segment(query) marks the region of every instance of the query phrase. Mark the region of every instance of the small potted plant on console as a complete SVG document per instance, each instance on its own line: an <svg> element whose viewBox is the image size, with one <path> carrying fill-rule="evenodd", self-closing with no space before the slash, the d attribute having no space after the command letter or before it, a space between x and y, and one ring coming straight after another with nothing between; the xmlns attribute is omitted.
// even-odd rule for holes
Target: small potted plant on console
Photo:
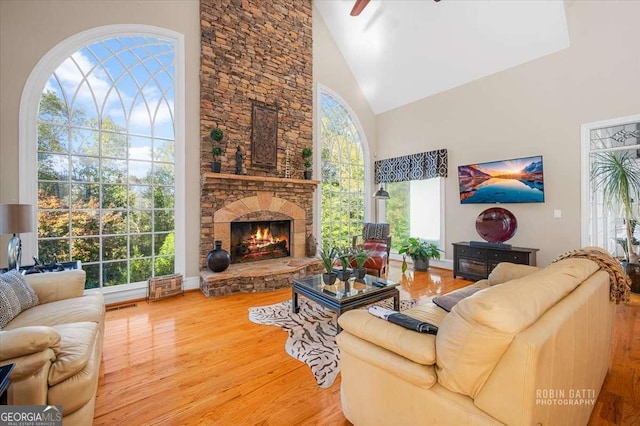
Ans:
<svg viewBox="0 0 640 426"><path fill-rule="evenodd" d="M221 129L216 127L216 128L212 129L210 133L210 137L214 142L212 149L213 158L213 162L211 163L212 171L216 173L220 173L221 167L220 156L222 155L223 151L221 147L217 145L224 137L224 133Z"/></svg>
<svg viewBox="0 0 640 426"><path fill-rule="evenodd" d="M399 254L403 254L402 272L406 271L407 266L406 261L406 256L410 256L414 263L414 270L419 271L427 271L429 268L429 259L440 259L442 250L439 249L435 244L424 241L417 238L410 237L401 247L399 250Z"/></svg>

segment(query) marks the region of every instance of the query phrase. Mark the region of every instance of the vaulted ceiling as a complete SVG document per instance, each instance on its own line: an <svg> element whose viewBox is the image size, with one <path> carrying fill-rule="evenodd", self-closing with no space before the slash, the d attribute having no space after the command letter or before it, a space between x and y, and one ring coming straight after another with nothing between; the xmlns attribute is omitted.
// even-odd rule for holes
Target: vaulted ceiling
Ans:
<svg viewBox="0 0 640 426"><path fill-rule="evenodd" d="M349 16L355 0L314 0L315 5L358 82L374 113L378 114L561 50L570 46L563 1L518 0L444 0L437 2L426 0L372 0L358 17Z"/></svg>

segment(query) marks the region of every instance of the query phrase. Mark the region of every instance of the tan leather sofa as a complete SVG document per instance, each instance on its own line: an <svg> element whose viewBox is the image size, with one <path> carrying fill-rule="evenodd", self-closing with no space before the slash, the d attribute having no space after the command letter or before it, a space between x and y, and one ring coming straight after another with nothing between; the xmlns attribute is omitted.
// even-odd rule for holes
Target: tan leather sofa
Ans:
<svg viewBox="0 0 640 426"><path fill-rule="evenodd" d="M496 425L583 425L587 423L608 369L615 304L609 299L609 275L594 262L584 259L566 259L543 268L501 263L486 280L476 283L484 289L456 303L450 314L431 303L406 311L410 316L439 325L437 336L407 330L369 314L366 310L348 311L338 319L344 331L336 337L341 353L341 388L342 408L347 418L355 425Z"/></svg>
<svg viewBox="0 0 640 426"><path fill-rule="evenodd" d="M15 367L11 375L12 383L8 390L8 404L25 405L63 405L63 425L89 425L93 423L95 401L102 353L105 307L102 293L91 293L84 295L85 272L81 270L29 275L25 277L38 296L39 305L22 312L7 324L0 332L0 365L15 363Z"/></svg>

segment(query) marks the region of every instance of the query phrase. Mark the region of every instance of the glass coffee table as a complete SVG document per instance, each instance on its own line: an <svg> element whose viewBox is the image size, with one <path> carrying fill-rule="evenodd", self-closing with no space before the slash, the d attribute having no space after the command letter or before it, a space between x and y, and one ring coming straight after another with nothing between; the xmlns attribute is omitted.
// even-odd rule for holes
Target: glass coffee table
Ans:
<svg viewBox="0 0 640 426"><path fill-rule="evenodd" d="M345 311L365 306L386 299L393 298L394 310L399 311L399 299L398 283L366 274L363 279L356 279L352 278L346 282L337 279L333 285L324 284L322 273L293 280L292 295L292 313L299 313L298 296L302 295L329 309L336 311L339 317ZM339 333L342 327L337 325Z"/></svg>

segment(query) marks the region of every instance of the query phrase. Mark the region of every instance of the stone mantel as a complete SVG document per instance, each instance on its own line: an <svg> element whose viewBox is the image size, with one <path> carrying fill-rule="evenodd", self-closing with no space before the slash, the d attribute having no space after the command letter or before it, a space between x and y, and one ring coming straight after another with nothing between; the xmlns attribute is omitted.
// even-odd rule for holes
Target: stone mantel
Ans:
<svg viewBox="0 0 640 426"><path fill-rule="evenodd" d="M215 240L221 240L223 249L231 251L231 223L237 221L291 220L290 254L294 258L304 258L306 237L313 232L313 195L320 182L316 180L295 179L270 176L242 175L206 172L201 176L201 225L200 254L201 268L206 269L206 257L213 248Z"/></svg>
<svg viewBox="0 0 640 426"><path fill-rule="evenodd" d="M295 179L289 178L283 178L263 176L255 176L230 174L207 172L202 175L202 184L213 182L217 180L225 180L261 182L267 182L298 185L308 185L316 187L319 185L320 181L316 180Z"/></svg>

